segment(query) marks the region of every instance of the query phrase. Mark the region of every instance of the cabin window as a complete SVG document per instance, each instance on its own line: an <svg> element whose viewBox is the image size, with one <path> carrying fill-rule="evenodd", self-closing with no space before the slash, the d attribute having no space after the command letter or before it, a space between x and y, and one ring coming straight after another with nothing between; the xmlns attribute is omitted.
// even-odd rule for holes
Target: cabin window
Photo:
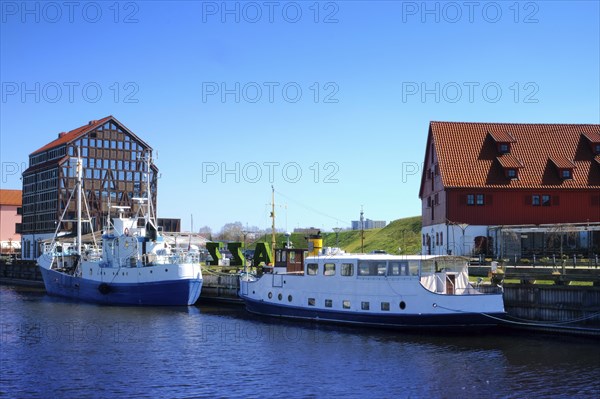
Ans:
<svg viewBox="0 0 600 399"><path fill-rule="evenodd" d="M281 251L281 261L284 262L286 261L286 251Z"/></svg>
<svg viewBox="0 0 600 399"><path fill-rule="evenodd" d="M316 300L315 302L315 298L308 298L308 306L315 306Z"/></svg>
<svg viewBox="0 0 600 399"><path fill-rule="evenodd" d="M326 276L331 276L335 275L335 264L333 263L326 263L324 264L324 268L323 275Z"/></svg>
<svg viewBox="0 0 600 399"><path fill-rule="evenodd" d="M361 309L364 310L369 310L370 308L370 303L368 302L363 301L362 303L361 301Z"/></svg>
<svg viewBox="0 0 600 399"><path fill-rule="evenodd" d="M475 203L475 198L474 194L468 194L467 197L467 205L474 205Z"/></svg>
<svg viewBox="0 0 600 399"><path fill-rule="evenodd" d="M293 250L289 255L289 259L290 263L295 263L295 253Z"/></svg>
<svg viewBox="0 0 600 399"><path fill-rule="evenodd" d="M411 276L418 276L419 274L419 265L416 263L409 263L409 271Z"/></svg>
<svg viewBox="0 0 600 399"><path fill-rule="evenodd" d="M551 199L550 195L542 195L542 206L550 206L551 204Z"/></svg>
<svg viewBox="0 0 600 399"><path fill-rule="evenodd" d="M381 302L381 310L384 311L389 311L390 309L390 303L388 302Z"/></svg>
<svg viewBox="0 0 600 399"><path fill-rule="evenodd" d="M325 307L331 308L332 306L332 300L330 299L326 299L325 302Z"/></svg>
<svg viewBox="0 0 600 399"><path fill-rule="evenodd" d="M386 263L381 261L365 261L359 263L358 270L358 276L384 276L386 273Z"/></svg>
<svg viewBox="0 0 600 399"><path fill-rule="evenodd" d="M354 272L354 265L350 263L342 263L341 268L341 275L344 276L353 276Z"/></svg>
<svg viewBox="0 0 600 399"><path fill-rule="evenodd" d="M342 305L343 305L343 309L350 309L350 301L348 300L343 300Z"/></svg>
<svg viewBox="0 0 600 399"><path fill-rule="evenodd" d="M388 265L388 275L391 276L395 276L408 275L408 263L406 262L390 262Z"/></svg>
<svg viewBox="0 0 600 399"><path fill-rule="evenodd" d="M307 275L317 275L318 271L318 264L314 263L310 263L308 264L307 265Z"/></svg>

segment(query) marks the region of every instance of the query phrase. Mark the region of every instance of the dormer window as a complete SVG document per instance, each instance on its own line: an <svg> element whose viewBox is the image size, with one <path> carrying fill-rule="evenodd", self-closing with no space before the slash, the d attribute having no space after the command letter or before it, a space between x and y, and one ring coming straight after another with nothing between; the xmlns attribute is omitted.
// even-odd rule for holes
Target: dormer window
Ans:
<svg viewBox="0 0 600 399"><path fill-rule="evenodd" d="M510 179L517 179L517 169L506 169L506 177Z"/></svg>
<svg viewBox="0 0 600 399"><path fill-rule="evenodd" d="M564 179L572 179L572 171L569 169L563 169L561 172L561 177Z"/></svg>
<svg viewBox="0 0 600 399"><path fill-rule="evenodd" d="M594 147L594 151L595 155L600 155L600 144L595 144Z"/></svg>
<svg viewBox="0 0 600 399"><path fill-rule="evenodd" d="M498 146L498 151L501 155L502 154L510 153L510 144L508 143L499 143Z"/></svg>
<svg viewBox="0 0 600 399"><path fill-rule="evenodd" d="M563 180L573 179L573 171L576 167L575 163L571 160L565 157L561 156L553 156L548 159L555 165L559 177Z"/></svg>

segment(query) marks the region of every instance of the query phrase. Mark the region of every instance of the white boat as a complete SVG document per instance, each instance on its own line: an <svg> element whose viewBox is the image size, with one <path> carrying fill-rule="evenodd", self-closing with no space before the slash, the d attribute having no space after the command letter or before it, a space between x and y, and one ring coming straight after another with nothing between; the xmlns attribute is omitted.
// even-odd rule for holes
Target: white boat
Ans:
<svg viewBox="0 0 600 399"><path fill-rule="evenodd" d="M483 287L471 284L468 277L468 264L466 258L447 256L403 256L383 254L347 254L339 250L330 250L305 257L301 271L292 271L275 263L272 273L266 273L256 278L245 273L240 279L239 296L245 301L246 309L250 312L263 315L370 326L396 328L467 328L496 325L505 313L501 287L485 287L491 293L484 293ZM278 260L286 257L278 251Z"/></svg>
<svg viewBox="0 0 600 399"><path fill-rule="evenodd" d="M113 219L110 227L102 236L102 251L82 245L81 225L87 220L82 219L82 162L78 157L75 190L77 197L77 236L74 242L59 241L58 228L51 243L47 244L38 260L46 289L48 294L97 303L123 305L193 305L199 297L203 282L198 251L174 250L163 240L152 214L149 198L137 198L143 211L134 217L122 217L126 207L119 207L119 216ZM149 178L146 193L150 193Z"/></svg>

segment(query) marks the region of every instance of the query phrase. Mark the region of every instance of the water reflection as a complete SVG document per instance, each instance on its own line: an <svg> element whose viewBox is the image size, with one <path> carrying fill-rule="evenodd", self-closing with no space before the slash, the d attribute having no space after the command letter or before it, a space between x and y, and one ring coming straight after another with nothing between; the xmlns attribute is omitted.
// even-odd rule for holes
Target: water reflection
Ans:
<svg viewBox="0 0 600 399"><path fill-rule="evenodd" d="M227 307L204 304L197 307L151 308L99 306L52 298L34 290L1 287L2 361L3 391L10 397L105 397L110 396L163 397L365 397L530 397L594 397L600 388L600 352L597 341L506 333L463 336L459 334L422 334L346 327L254 317L238 307Z"/></svg>

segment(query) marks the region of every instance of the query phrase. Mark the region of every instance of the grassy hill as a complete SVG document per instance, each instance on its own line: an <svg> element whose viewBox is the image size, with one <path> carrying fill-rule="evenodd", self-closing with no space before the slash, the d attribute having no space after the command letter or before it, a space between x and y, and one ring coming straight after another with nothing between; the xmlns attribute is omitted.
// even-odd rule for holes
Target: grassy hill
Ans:
<svg viewBox="0 0 600 399"><path fill-rule="evenodd" d="M374 250L384 250L391 254L416 254L420 252L421 248L421 216L415 216L396 220L387 225L385 228L379 229L365 230L364 235L364 252L370 252ZM361 231L350 230L348 231L341 231L338 238L339 246L347 252L361 252ZM299 233L292 233L290 239L295 248L307 248L307 242L303 234ZM322 233L324 246L336 247L336 235L332 232ZM278 246L285 242L287 238L282 234L277 234L276 238ZM270 235L259 240L270 242Z"/></svg>

